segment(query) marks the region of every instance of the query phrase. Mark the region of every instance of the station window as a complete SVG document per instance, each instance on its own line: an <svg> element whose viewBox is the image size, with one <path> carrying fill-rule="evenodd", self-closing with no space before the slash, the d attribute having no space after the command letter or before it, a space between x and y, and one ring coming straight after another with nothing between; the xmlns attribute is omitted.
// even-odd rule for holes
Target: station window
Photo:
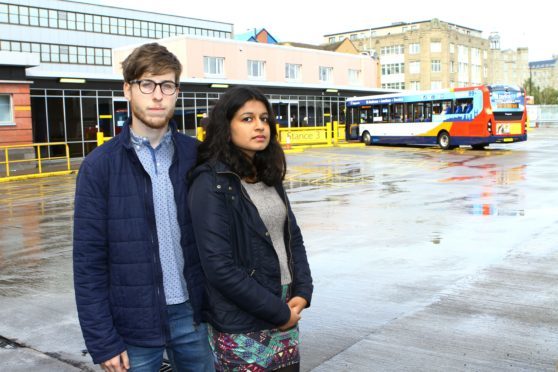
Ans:
<svg viewBox="0 0 558 372"><path fill-rule="evenodd" d="M224 76L224 58L222 57L214 57L204 56L204 73L209 76Z"/></svg>
<svg viewBox="0 0 558 372"><path fill-rule="evenodd" d="M258 79L264 79L265 77L265 61L257 60L248 60L247 63L248 72L248 76L249 78Z"/></svg>
<svg viewBox="0 0 558 372"><path fill-rule="evenodd" d="M354 85L358 85L362 84L361 75L361 70L359 69L349 69L348 72L349 83Z"/></svg>
<svg viewBox="0 0 558 372"><path fill-rule="evenodd" d="M319 80L322 82L332 82L333 78L333 67L328 67L320 66L319 69Z"/></svg>
<svg viewBox="0 0 558 372"><path fill-rule="evenodd" d="M13 124L13 119L12 102L11 95L4 94L0 94L0 125L8 125Z"/></svg>
<svg viewBox="0 0 558 372"><path fill-rule="evenodd" d="M301 79L301 65L299 64L291 64L287 63L285 66L285 77L287 80L298 81Z"/></svg>

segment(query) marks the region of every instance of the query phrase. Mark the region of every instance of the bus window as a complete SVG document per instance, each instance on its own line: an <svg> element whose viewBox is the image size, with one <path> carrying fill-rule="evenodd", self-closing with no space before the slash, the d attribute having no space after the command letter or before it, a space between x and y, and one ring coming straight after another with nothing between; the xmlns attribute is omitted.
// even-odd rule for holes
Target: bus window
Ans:
<svg viewBox="0 0 558 372"><path fill-rule="evenodd" d="M381 108L381 113L382 121L385 122L389 122L389 106L387 105L382 105Z"/></svg>
<svg viewBox="0 0 558 372"><path fill-rule="evenodd" d="M432 120L432 103L430 102L425 102L425 108L423 121L427 122L431 122Z"/></svg>
<svg viewBox="0 0 558 372"><path fill-rule="evenodd" d="M403 122L403 104L401 103L397 103L399 104L395 104L391 105L392 111L390 120L393 122Z"/></svg>
<svg viewBox="0 0 558 372"><path fill-rule="evenodd" d="M444 100L446 101L441 101L442 109L441 114L446 115L444 114L449 114L453 113L452 105L452 101L450 100Z"/></svg>
<svg viewBox="0 0 558 372"><path fill-rule="evenodd" d="M405 117L405 122L412 122L414 121L413 117L414 109L414 104L412 103L406 103L405 106L406 110Z"/></svg>
<svg viewBox="0 0 558 372"><path fill-rule="evenodd" d="M358 112L359 118L359 122L362 123L371 123L373 119L372 120L370 106L365 106Z"/></svg>
<svg viewBox="0 0 558 372"><path fill-rule="evenodd" d="M440 101L434 101L432 104L432 114L435 115L439 115L441 114L443 110L442 109L442 102Z"/></svg>
<svg viewBox="0 0 558 372"><path fill-rule="evenodd" d="M419 122L424 121L424 102L414 103L413 117L413 121L415 122Z"/></svg>
<svg viewBox="0 0 558 372"><path fill-rule="evenodd" d="M379 109L378 107L374 107L372 110L373 114L373 122L381 122L382 120L382 115L381 117Z"/></svg>
<svg viewBox="0 0 558 372"><path fill-rule="evenodd" d="M465 98L467 99L462 99L456 100L456 103L454 113L458 114L465 113L469 113L472 111L473 105L473 99L471 98Z"/></svg>

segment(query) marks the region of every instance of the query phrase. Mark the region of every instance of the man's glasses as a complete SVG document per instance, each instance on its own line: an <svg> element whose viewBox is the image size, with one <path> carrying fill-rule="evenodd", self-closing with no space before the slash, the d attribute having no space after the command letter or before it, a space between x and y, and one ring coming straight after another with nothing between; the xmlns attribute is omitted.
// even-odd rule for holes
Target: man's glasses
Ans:
<svg viewBox="0 0 558 372"><path fill-rule="evenodd" d="M158 83L154 81L146 79L147 80L133 80L128 83L133 84L138 84L140 91L144 94L149 94L153 93L157 86L160 86L161 92L165 95L173 95L176 91L178 87L177 83L170 81L165 81Z"/></svg>

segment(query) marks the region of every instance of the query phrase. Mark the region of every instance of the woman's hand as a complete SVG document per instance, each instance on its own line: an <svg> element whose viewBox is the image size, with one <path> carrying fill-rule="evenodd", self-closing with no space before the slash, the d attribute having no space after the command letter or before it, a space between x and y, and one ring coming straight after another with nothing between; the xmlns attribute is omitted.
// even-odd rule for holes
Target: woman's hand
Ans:
<svg viewBox="0 0 558 372"><path fill-rule="evenodd" d="M285 331L294 327L298 322L301 318L300 314L293 308L289 306L291 314L288 322L277 328L280 329L278 330Z"/></svg>
<svg viewBox="0 0 558 372"><path fill-rule="evenodd" d="M305 309L308 304L308 303L305 298L298 296L294 297L288 301L288 306L292 309L293 309L300 315L301 311Z"/></svg>

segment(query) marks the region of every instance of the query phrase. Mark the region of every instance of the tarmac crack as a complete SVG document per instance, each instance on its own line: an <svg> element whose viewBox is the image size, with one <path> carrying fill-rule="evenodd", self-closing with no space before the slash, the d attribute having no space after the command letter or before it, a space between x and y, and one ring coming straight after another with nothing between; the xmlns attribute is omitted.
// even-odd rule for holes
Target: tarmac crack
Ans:
<svg viewBox="0 0 558 372"><path fill-rule="evenodd" d="M26 349L34 351L34 352L48 356L50 358L55 359L63 363L70 365L83 371L90 372L94 372L95 370L90 368L87 364L68 359L61 356L60 354L51 352L45 352L38 350L23 343L1 336L0 337L0 348L5 349Z"/></svg>

